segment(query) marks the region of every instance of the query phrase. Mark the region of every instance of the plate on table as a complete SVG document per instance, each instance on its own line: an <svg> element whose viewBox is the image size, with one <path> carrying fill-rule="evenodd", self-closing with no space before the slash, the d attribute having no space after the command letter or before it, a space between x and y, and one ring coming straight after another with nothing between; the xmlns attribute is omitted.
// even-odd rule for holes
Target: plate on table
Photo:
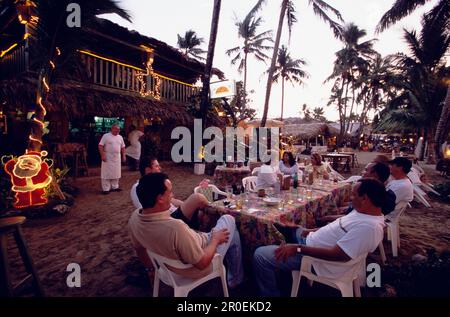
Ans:
<svg viewBox="0 0 450 317"><path fill-rule="evenodd" d="M269 197L265 198L263 200L266 204L271 206L276 205L278 205L280 203L281 199L277 198Z"/></svg>

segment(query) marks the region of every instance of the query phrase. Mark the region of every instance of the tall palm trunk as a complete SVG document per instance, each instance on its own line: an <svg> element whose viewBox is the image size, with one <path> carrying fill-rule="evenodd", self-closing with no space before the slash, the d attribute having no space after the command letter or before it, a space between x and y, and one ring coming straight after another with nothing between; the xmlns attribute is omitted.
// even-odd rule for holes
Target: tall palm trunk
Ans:
<svg viewBox="0 0 450 317"><path fill-rule="evenodd" d="M282 78L282 90L281 107L281 116L280 120L283 121L284 104L284 83L285 81L283 76Z"/></svg>
<svg viewBox="0 0 450 317"><path fill-rule="evenodd" d="M243 88L245 94L246 92L247 75L247 64L248 52L245 52L244 63L244 79Z"/></svg>
<svg viewBox="0 0 450 317"><path fill-rule="evenodd" d="M56 41L63 19L64 21L65 11L59 16L55 31L52 37L47 58L43 58L43 63L39 72L38 83L35 102L36 103L35 118L31 127L31 135L33 139L29 138L28 150L33 151L40 151L42 144L42 139L44 132L44 127L43 123L45 118L46 110L44 109L49 90L48 88L51 80L52 69L50 65L50 61L54 61L56 49ZM45 79L47 87L43 84Z"/></svg>
<svg viewBox="0 0 450 317"><path fill-rule="evenodd" d="M282 31L284 19L286 12L288 0L283 0L280 13L278 26L277 33L273 49L273 54L269 70L267 82L266 93L264 107L263 116L261 122L261 127L264 127L266 123L267 117L270 98L271 89L273 81L273 75L275 70L275 66L277 59L279 47Z"/></svg>
<svg viewBox="0 0 450 317"><path fill-rule="evenodd" d="M449 84L447 91L446 97L445 100L440 117L436 130L435 140L436 146L436 158L439 158L438 159L442 157L442 153L440 149L441 145L444 141L446 135L447 137L450 114L450 86Z"/></svg>
<svg viewBox="0 0 450 317"><path fill-rule="evenodd" d="M210 80L215 48L216 41L218 29L221 5L221 0L214 0L213 14L212 17L210 36L208 48L208 52L204 72L202 83L203 87L201 93L201 104L200 111L202 118L203 126L206 126L207 114L210 102L209 97L210 84Z"/></svg>

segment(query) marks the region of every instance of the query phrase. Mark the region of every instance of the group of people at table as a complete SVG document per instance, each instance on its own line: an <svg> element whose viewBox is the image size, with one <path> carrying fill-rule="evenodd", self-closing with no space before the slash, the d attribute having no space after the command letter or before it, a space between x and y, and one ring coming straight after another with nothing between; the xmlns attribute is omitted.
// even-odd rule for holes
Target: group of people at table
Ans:
<svg viewBox="0 0 450 317"><path fill-rule="evenodd" d="M352 177L348 182L353 181L350 206L343 208L340 214L321 220L327 225L314 229L306 229L300 226L289 226L274 224L278 231L284 236L286 243L258 247L253 256L253 265L256 282L262 296L281 296L277 280L277 271L299 270L303 255L306 255L330 261L348 261L375 250L383 238L386 214L392 212L400 201L413 201L413 187L407 176L413 164L408 159L400 157L390 160L380 156L366 166L361 178ZM168 176L163 173L156 158L147 158L140 164L142 177L131 189L131 198L136 209L129 218L129 227L133 244L139 258L147 269L152 270L152 264L146 250L193 265L190 269L172 270L176 273L190 278L199 278L209 273L212 269L212 259L217 252L224 257L227 270L227 281L230 288L234 288L243 282L244 276L240 236L233 217L225 214L219 218L214 228L208 233L198 231L201 220L201 210L211 204L204 195L196 193L184 201L175 198L172 191L172 184ZM290 152L285 152L277 170L269 164L262 165L258 173L257 188L279 186L283 175L296 175L300 178L302 173ZM311 165L305 169L326 179L330 179L330 174L318 153L312 153L311 158ZM344 268L327 264L314 265L315 274L330 278L342 276Z"/></svg>

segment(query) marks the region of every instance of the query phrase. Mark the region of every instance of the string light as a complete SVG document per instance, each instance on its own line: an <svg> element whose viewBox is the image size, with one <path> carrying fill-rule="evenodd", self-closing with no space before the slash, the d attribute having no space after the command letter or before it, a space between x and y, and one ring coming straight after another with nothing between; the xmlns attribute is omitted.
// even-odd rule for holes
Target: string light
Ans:
<svg viewBox="0 0 450 317"><path fill-rule="evenodd" d="M95 54L88 51L80 50L77 51L80 52L80 53L95 57L103 60L112 62L122 66L128 67L139 71L144 71L144 69L128 64L123 63L118 61Z"/></svg>
<svg viewBox="0 0 450 317"><path fill-rule="evenodd" d="M58 56L62 55L61 54L61 51L60 50L57 46L56 48L56 51Z"/></svg>
<svg viewBox="0 0 450 317"><path fill-rule="evenodd" d="M29 138L30 140L36 142L40 143L41 145L42 143L42 141L38 139L34 138L30 133Z"/></svg>
<svg viewBox="0 0 450 317"><path fill-rule="evenodd" d="M45 108L43 104L42 103L42 97L39 97L38 102L38 103L41 108L43 112L43 116L47 115L45 114L47 113Z"/></svg>
<svg viewBox="0 0 450 317"><path fill-rule="evenodd" d="M23 39L26 40L30 35L30 33L25 33Z"/></svg>
<svg viewBox="0 0 450 317"><path fill-rule="evenodd" d="M50 90L50 88L46 81L46 80L45 76L43 79L43 83L46 90L48 93Z"/></svg>
<svg viewBox="0 0 450 317"><path fill-rule="evenodd" d="M15 43L12 45L7 49L3 51L1 51L0 55L0 59L1 58L10 51L15 48L18 44L19 43Z"/></svg>
<svg viewBox="0 0 450 317"><path fill-rule="evenodd" d="M49 62L53 69L55 69L56 66L55 65L53 61L49 61Z"/></svg>

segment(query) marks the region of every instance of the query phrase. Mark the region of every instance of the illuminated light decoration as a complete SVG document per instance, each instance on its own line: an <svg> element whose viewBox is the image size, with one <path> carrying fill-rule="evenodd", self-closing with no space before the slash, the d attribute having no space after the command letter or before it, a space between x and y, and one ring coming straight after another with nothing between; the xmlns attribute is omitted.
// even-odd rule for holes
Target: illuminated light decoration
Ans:
<svg viewBox="0 0 450 317"><path fill-rule="evenodd" d="M61 54L61 52L59 48L57 46L55 49L57 53L58 56L62 55Z"/></svg>
<svg viewBox="0 0 450 317"><path fill-rule="evenodd" d="M30 35L30 33L25 33L23 39L26 40Z"/></svg>
<svg viewBox="0 0 450 317"><path fill-rule="evenodd" d="M47 115L45 114L47 113L45 108L43 104L42 103L42 97L39 97L38 102L39 105L43 111L43 116Z"/></svg>
<svg viewBox="0 0 450 317"><path fill-rule="evenodd" d="M29 22L27 21L24 19L23 19L21 14L18 14L18 19L21 24L26 24Z"/></svg>
<svg viewBox="0 0 450 317"><path fill-rule="evenodd" d="M109 58L87 51L83 50L78 50L80 53L94 57L103 60L111 62L116 64L134 69L138 71L137 78L141 84L141 88L140 93L142 97L151 96L158 100L162 99L160 95L161 78L162 78L178 83L191 87L195 87L194 85L190 84L171 78L164 76L153 71L152 66L154 58L150 55L146 65L146 69L141 68L128 64ZM156 81L155 86L155 92L151 91L146 91L146 84L144 80L144 76L149 76L149 75L153 77ZM141 45L146 51L150 52L154 51L152 49L145 46L146 45Z"/></svg>
<svg viewBox="0 0 450 317"><path fill-rule="evenodd" d="M37 119L37 118L34 117L33 120L34 121L41 125L42 129L46 128L45 127L44 121L43 123L42 121Z"/></svg>
<svg viewBox="0 0 450 317"><path fill-rule="evenodd" d="M78 52L101 59L107 61L115 63L122 66L129 67L136 70L140 71L144 71L144 69L128 64L123 63L118 61L95 54L88 51L82 50L78 50Z"/></svg>
<svg viewBox="0 0 450 317"><path fill-rule="evenodd" d="M52 67L54 70L56 66L55 65L53 61L49 61L49 63Z"/></svg>
<svg viewBox="0 0 450 317"><path fill-rule="evenodd" d="M198 156L198 158L203 160L205 157L204 151L205 147L203 146L201 146L200 149Z"/></svg>
<svg viewBox="0 0 450 317"><path fill-rule="evenodd" d="M42 141L33 137L32 135L29 135L29 139L32 141L37 142L41 144L42 144Z"/></svg>
<svg viewBox="0 0 450 317"><path fill-rule="evenodd" d="M50 88L46 81L45 76L43 79L43 83L46 90L48 93L50 90Z"/></svg>
<svg viewBox="0 0 450 317"><path fill-rule="evenodd" d="M12 45L7 49L3 51L1 51L0 55L0 59L1 58L10 51L16 47L19 44L15 43Z"/></svg>
<svg viewBox="0 0 450 317"><path fill-rule="evenodd" d="M48 201L45 189L52 181L52 177L49 171L49 164L41 159L48 154L46 151L39 152L31 151L25 153L25 154L17 158L13 158L6 162L4 169L9 176L10 174L12 186L11 190L15 192L15 197L14 208L22 208L39 205L45 205Z"/></svg>

